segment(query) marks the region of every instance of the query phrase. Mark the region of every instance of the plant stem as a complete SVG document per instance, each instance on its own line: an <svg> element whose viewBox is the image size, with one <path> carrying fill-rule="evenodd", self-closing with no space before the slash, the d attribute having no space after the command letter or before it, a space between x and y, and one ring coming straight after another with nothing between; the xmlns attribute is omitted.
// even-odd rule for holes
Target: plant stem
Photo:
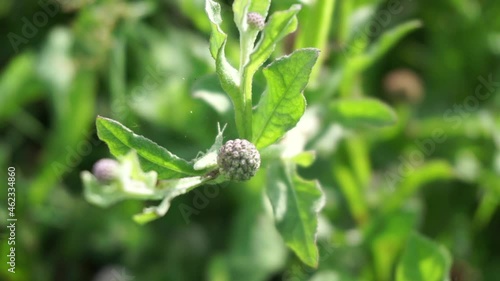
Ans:
<svg viewBox="0 0 500 281"><path fill-rule="evenodd" d="M243 97L243 106L242 119L243 127L242 133L240 132L242 138L246 139L250 141L252 140L252 83L253 75L250 74L248 70L247 64L249 61L251 53L253 49L254 41L252 36L246 32L242 32L240 36L240 65L239 69L241 85L240 86L240 91Z"/></svg>

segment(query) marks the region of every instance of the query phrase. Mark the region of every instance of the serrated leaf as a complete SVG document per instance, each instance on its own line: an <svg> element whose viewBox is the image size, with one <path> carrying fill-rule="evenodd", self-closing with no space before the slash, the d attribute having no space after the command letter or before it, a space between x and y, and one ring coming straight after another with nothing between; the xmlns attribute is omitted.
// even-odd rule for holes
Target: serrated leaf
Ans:
<svg viewBox="0 0 500 281"><path fill-rule="evenodd" d="M268 89L262 96L257 109L253 117L254 121L253 126L254 137L253 142L259 150L272 144L284 135L287 131L295 126L305 111L306 102L302 92L307 84L311 70L315 63L319 54L319 50L315 49L301 49L288 56L283 57L277 60L263 70L263 72L268 84Z"/></svg>
<svg viewBox="0 0 500 281"><path fill-rule="evenodd" d="M291 248L302 261L309 266L316 267L318 264L319 255L316 243L316 236L318 224L318 214L324 204L324 198L323 193L317 181L307 181L301 178L296 172L296 168L292 163L274 162L268 167L268 181L266 185L266 192L272 206L276 222L277 227L288 247Z"/></svg>
<svg viewBox="0 0 500 281"><path fill-rule="evenodd" d="M296 30L297 26L297 20L296 16L302 7L299 5L292 5L292 7L285 11L279 11L272 14L262 33L262 36L251 55L247 66L249 75L253 75L258 69L270 56L274 50L277 43L287 35Z"/></svg>
<svg viewBox="0 0 500 281"><path fill-rule="evenodd" d="M451 256L447 249L440 245L420 235L415 233L410 238L396 270L396 281L445 281L449 280L449 273L452 261Z"/></svg>
<svg viewBox="0 0 500 281"><path fill-rule="evenodd" d="M223 31L221 26L222 22L221 9L220 5L216 2L211 0L206 0L206 4L205 9L211 24L212 30L210 38L210 51L212 56L216 62L216 70L223 88L232 98L236 98L237 93L238 93L239 77L237 70L233 67L230 64L227 60L225 54L225 47L227 40L227 34Z"/></svg>
<svg viewBox="0 0 500 281"><path fill-rule="evenodd" d="M379 127L396 124L396 114L389 106L375 99L343 99L331 103L329 107L329 117L334 121L339 123L345 127L353 128L366 126Z"/></svg>
<svg viewBox="0 0 500 281"><path fill-rule="evenodd" d="M98 117L96 122L98 137L105 142L106 142L112 154L118 158L123 155L127 154L131 150L135 150L139 156L142 168L146 171L154 170L158 172L159 179L166 179L177 178L189 175L199 175L200 171L195 171L191 164L185 160L178 157L149 139L134 133L129 129L118 122L104 117Z"/></svg>
<svg viewBox="0 0 500 281"><path fill-rule="evenodd" d="M221 26L222 22L221 9L220 5L216 2L211 0L206 0L205 5L205 10L208 17L210 21L212 30L210 37L210 51L213 58L217 59L218 54L221 47L227 39L227 34L223 31Z"/></svg>
<svg viewBox="0 0 500 281"><path fill-rule="evenodd" d="M242 124L242 118L239 113L243 111L243 97L240 93L239 87L240 83L240 77L238 72L227 60L225 53L225 48L227 40L227 34L222 30L221 23L222 25L221 8L217 2L210 0L206 0L206 4L205 9L211 23L212 32L210 38L210 51L215 61L217 74L221 85L224 90L231 98L236 114L236 124Z"/></svg>

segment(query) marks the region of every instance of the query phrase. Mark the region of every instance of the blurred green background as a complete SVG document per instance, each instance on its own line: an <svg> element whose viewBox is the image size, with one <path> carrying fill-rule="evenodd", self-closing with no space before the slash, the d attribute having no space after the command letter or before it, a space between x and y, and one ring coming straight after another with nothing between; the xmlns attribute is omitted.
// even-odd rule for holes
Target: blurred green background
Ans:
<svg viewBox="0 0 500 281"><path fill-rule="evenodd" d="M260 199L264 178L263 172L249 183L218 186L216 191L203 189L177 198L166 216L142 227L130 219L146 205L142 202L127 201L103 210L84 201L79 171L90 170L96 160L110 155L108 149L96 136L94 122L97 115L111 117L188 160L210 147L217 132L216 122L227 123L226 140L237 137L229 101L221 92L208 49L210 26L204 11L204 0L168 1L62 0L58 2L1 0L0 5L0 152L1 182L0 221L7 222L7 167L16 167L16 274L7 272L7 232L2 228L0 280L216 280L330 280L393 280L398 259L411 232L415 230L449 249L453 259L449 280L500 280L500 211L500 45L500 1L490 0L394 1L360 0L272 1L271 11L285 9L296 2L304 5L299 17L299 30L277 47L275 58L299 47L316 46L322 49L322 61L305 93L309 106L304 134L306 148L317 152L316 164L299 172L306 178L319 178L328 199L321 214L318 241L321 261L318 270L304 266L286 249ZM395 126L379 129L356 128L352 123L320 117L325 103L363 96L381 99L396 110L399 122ZM238 42L231 12L231 0L222 1L225 29L232 37L225 52L237 62ZM256 92L263 90L263 76L258 72L255 83ZM191 206L197 211L186 219L181 206Z"/></svg>

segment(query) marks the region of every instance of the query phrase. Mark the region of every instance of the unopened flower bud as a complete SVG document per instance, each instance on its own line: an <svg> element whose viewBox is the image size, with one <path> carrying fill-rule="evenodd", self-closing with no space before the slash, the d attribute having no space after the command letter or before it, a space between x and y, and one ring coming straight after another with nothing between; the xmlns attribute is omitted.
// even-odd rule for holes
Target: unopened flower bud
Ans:
<svg viewBox="0 0 500 281"><path fill-rule="evenodd" d="M220 173L230 180L239 181L244 181L248 180L254 176L260 166L260 154L254 145L250 142L244 139L228 140L220 149L218 154L217 161Z"/></svg>
<svg viewBox="0 0 500 281"><path fill-rule="evenodd" d="M101 159L94 164L92 171L94 175L97 179L100 182L104 183L108 183L117 178L118 177L119 169L119 164L116 160L107 158L103 158L105 159Z"/></svg>
<svg viewBox="0 0 500 281"><path fill-rule="evenodd" d="M265 24L265 20L263 16L258 13L254 12L249 12L247 15L247 22L250 27L255 28L261 30L264 28Z"/></svg>

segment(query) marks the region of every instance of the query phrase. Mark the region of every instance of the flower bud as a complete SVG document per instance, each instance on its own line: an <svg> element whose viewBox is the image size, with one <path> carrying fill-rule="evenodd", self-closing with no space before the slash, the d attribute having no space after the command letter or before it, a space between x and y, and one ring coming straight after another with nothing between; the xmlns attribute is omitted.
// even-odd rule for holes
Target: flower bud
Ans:
<svg viewBox="0 0 500 281"><path fill-rule="evenodd" d="M263 16L258 13L254 12L249 12L247 15L247 22L250 27L255 28L259 30L261 30L264 28L265 24L265 20Z"/></svg>
<svg viewBox="0 0 500 281"><path fill-rule="evenodd" d="M260 166L260 154L254 145L250 142L244 139L236 139L234 140L229 140L220 148L217 159L220 174L231 180L238 181L244 181L248 180L254 176Z"/></svg>
<svg viewBox="0 0 500 281"><path fill-rule="evenodd" d="M116 160L107 158L103 158L105 159L101 159L94 164L92 171L94 175L97 179L100 182L104 183L108 183L110 182L118 177L119 169L120 169L119 164Z"/></svg>

